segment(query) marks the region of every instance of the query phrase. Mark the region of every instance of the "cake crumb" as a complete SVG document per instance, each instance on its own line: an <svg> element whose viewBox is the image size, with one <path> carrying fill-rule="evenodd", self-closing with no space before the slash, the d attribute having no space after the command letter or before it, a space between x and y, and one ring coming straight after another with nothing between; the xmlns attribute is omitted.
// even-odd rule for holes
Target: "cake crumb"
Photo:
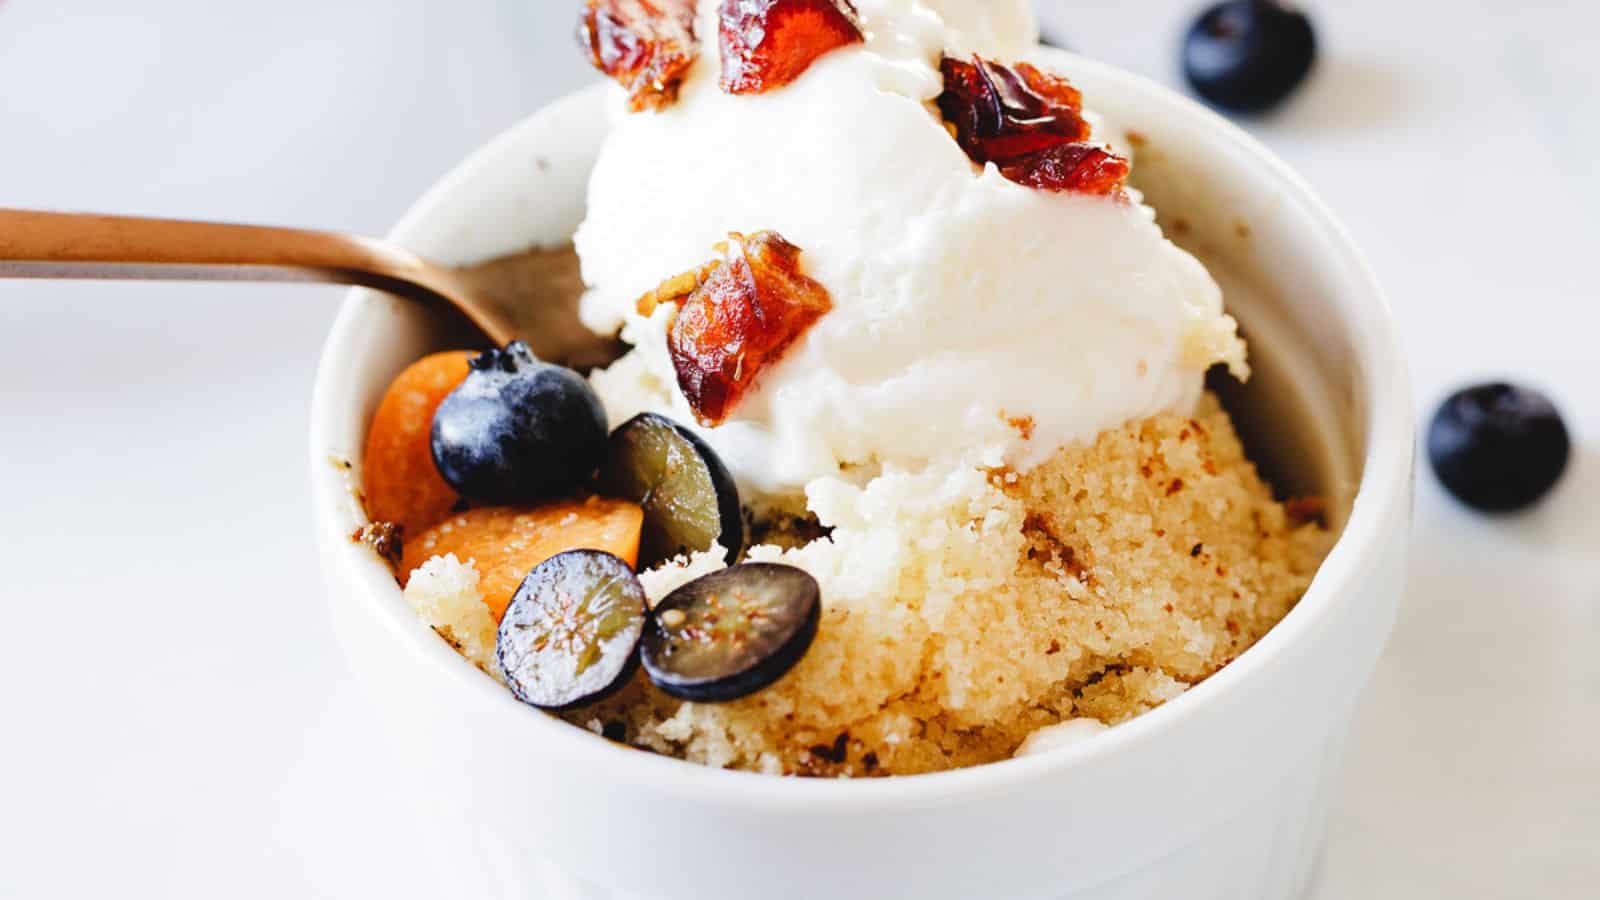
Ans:
<svg viewBox="0 0 1600 900"><path fill-rule="evenodd" d="M372 522L356 529L351 536L352 542L364 544L374 551L378 556L392 565L398 564L403 554L403 527L391 522Z"/></svg>
<svg viewBox="0 0 1600 900"><path fill-rule="evenodd" d="M1021 437L1022 441L1031 441L1036 428L1036 422L1033 416L1009 416L1003 410L1001 416L1002 420Z"/></svg>
<svg viewBox="0 0 1600 900"><path fill-rule="evenodd" d="M479 588L480 576L470 560L464 564L452 554L434 557L412 572L404 590L405 599L419 617L477 667L504 683L496 654L498 627Z"/></svg>
<svg viewBox="0 0 1600 900"><path fill-rule="evenodd" d="M1297 524L1314 523L1322 527L1327 527L1327 508L1326 499L1319 497L1295 497L1285 502L1285 510L1290 519Z"/></svg>

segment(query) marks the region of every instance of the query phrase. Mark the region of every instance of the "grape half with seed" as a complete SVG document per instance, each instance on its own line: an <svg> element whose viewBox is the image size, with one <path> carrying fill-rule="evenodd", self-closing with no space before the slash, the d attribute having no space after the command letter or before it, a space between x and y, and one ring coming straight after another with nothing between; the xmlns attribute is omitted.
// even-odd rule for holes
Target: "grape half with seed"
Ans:
<svg viewBox="0 0 1600 900"><path fill-rule="evenodd" d="M774 683L796 665L809 649L818 629L821 608L819 584L807 572L790 566L771 564L741 564L698 579L669 594L655 609L642 642L641 655L647 674L660 690L678 698L698 702L724 702L749 695Z"/></svg>
<svg viewBox="0 0 1600 900"><path fill-rule="evenodd" d="M736 483L713 449L689 429L661 415L645 413L620 426L610 437L606 461L601 469L599 487L602 494L639 503L644 512L639 561L641 571L682 555L708 550L719 543L727 548L729 562L737 560L745 548L746 532Z"/></svg>
<svg viewBox="0 0 1600 900"><path fill-rule="evenodd" d="M600 700L625 684L638 665L638 647L648 618L647 596L627 562L613 555L595 550L576 550L556 555L533 569L516 592L498 630L497 655L512 692L525 703L547 710L563 710Z"/></svg>

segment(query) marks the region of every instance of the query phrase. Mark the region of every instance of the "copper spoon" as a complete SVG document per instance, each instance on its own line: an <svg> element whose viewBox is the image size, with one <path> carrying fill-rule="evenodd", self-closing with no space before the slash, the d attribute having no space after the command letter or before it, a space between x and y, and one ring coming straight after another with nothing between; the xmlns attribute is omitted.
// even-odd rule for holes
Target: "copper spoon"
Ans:
<svg viewBox="0 0 1600 900"><path fill-rule="evenodd" d="M516 339L528 340L540 356L583 367L606 363L616 355L616 339L591 333L578 322L576 308L583 287L572 248L532 249L471 267L453 268L433 263L391 243L359 236L284 228L89 214L0 209L0 278L287 282L315 282L364 286L456 310L497 346Z"/></svg>

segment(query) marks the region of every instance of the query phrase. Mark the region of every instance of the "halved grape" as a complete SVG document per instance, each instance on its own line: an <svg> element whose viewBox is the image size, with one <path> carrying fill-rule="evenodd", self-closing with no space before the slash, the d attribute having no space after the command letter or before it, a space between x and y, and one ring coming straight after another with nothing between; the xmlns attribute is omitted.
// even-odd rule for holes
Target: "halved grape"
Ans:
<svg viewBox="0 0 1600 900"><path fill-rule="evenodd" d="M596 550L576 550L556 555L533 569L516 592L498 630L497 655L512 692L522 701L542 709L563 710L599 700L621 687L637 668L639 643L648 617L647 596L627 562L613 555Z"/></svg>
<svg viewBox="0 0 1600 900"><path fill-rule="evenodd" d="M806 654L817 632L821 609L819 584L807 572L790 566L771 564L741 564L698 579L669 594L654 610L642 641L641 656L648 676L662 691L685 700L700 702L723 702L746 696L772 684L789 671Z"/></svg>
<svg viewBox="0 0 1600 900"><path fill-rule="evenodd" d="M639 561L641 570L685 554L708 550L718 543L727 548L729 562L736 561L745 549L746 532L736 483L712 448L690 430L661 415L646 413L636 417L612 432L598 487L604 495L634 501L645 510Z"/></svg>

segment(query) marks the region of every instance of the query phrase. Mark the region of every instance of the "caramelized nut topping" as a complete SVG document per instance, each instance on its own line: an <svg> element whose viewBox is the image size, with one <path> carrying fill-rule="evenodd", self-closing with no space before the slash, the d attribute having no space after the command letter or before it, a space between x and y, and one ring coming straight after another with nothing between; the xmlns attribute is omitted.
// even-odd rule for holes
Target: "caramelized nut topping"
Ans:
<svg viewBox="0 0 1600 900"><path fill-rule="evenodd" d="M864 40L858 15L849 0L723 0L719 10L722 65L721 88L729 94L760 94L791 83L823 55L835 49Z"/></svg>
<svg viewBox="0 0 1600 900"><path fill-rule="evenodd" d="M671 279L638 301L639 312L648 315L662 302L681 306L669 330L669 347L680 387L701 423L709 427L722 423L764 370L778 361L784 351L833 306L825 287L799 271L800 249L769 230L746 237L736 233L717 248L723 259Z"/></svg>
<svg viewBox="0 0 1600 900"><path fill-rule="evenodd" d="M970 62L946 57L941 64L946 86L937 103L961 148L977 164L995 163L1005 178L1036 189L1105 195L1119 194L1129 173L1129 162L1088 141L1092 129L1082 115L1082 95L1065 80L1022 62L1012 68L974 55Z"/></svg>
<svg viewBox="0 0 1600 900"><path fill-rule="evenodd" d="M1129 163L1104 148L1088 144L1069 144L1037 152L1014 162L1001 163L999 167L1001 174L1011 181L1041 190L1102 195L1120 194L1129 173Z"/></svg>
<svg viewBox="0 0 1600 900"><path fill-rule="evenodd" d="M956 126L958 143L974 158L981 156L986 160L1012 158L1065 143L1087 141L1091 128L1081 115L1082 95L1065 80L1044 73L1024 62L1013 68L976 56L969 62L946 57L941 63L946 88L937 102L947 121Z"/></svg>
<svg viewBox="0 0 1600 900"><path fill-rule="evenodd" d="M631 110L640 111L665 108L676 100L681 83L699 53L699 42L694 32L695 0L589 0L581 21L579 38L595 67L618 81L629 93Z"/></svg>

